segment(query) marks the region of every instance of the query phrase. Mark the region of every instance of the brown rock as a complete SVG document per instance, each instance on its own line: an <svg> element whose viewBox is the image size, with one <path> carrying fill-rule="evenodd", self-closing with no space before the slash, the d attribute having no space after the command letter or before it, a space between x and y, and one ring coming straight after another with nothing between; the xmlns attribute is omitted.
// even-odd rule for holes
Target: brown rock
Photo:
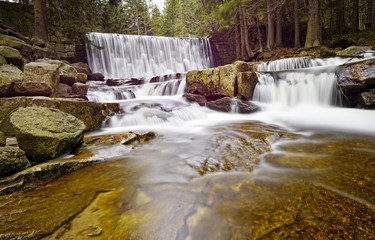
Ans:
<svg viewBox="0 0 375 240"><path fill-rule="evenodd" d="M91 73L93 74L89 74L87 79L91 81L104 81L104 75L100 73Z"/></svg>
<svg viewBox="0 0 375 240"><path fill-rule="evenodd" d="M79 63L74 63L70 65L72 66L76 69L78 73L83 73L87 75L90 75L92 73L91 70L88 65L82 62L77 62Z"/></svg>

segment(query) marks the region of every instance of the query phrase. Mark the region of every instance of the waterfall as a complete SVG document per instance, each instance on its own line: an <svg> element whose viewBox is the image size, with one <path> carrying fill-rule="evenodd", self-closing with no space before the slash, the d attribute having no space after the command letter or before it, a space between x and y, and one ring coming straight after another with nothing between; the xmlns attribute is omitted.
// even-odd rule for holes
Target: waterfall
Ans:
<svg viewBox="0 0 375 240"><path fill-rule="evenodd" d="M95 72L101 72L107 78L127 78L134 77L138 78L143 77L147 78L160 75L174 73L183 73L192 70L198 70L213 67L212 53L210 43L208 39L200 38L179 38L114 34L102 33L88 33L87 36L91 43L87 47L88 62L91 69Z"/></svg>
<svg viewBox="0 0 375 240"><path fill-rule="evenodd" d="M302 104L325 105L325 106L334 105L340 105L342 97L340 92L336 86L336 80L335 71L338 65L342 64L347 60L338 58L318 59L312 59L306 57L302 58L296 58L284 59L262 64L258 66L258 71L266 73L258 73L258 79L259 81L254 90L253 100L261 102L273 103L277 103L287 107Z"/></svg>

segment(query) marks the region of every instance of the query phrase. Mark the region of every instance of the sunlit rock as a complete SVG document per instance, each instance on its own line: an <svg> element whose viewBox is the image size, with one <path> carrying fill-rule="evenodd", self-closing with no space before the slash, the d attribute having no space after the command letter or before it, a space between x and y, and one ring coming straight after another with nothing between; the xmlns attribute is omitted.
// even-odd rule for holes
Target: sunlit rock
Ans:
<svg viewBox="0 0 375 240"><path fill-rule="evenodd" d="M70 151L81 143L83 136L83 132L86 127L83 122L71 115L58 110L57 109L41 107L28 107L26 108L20 108L11 114L10 120L16 133L16 137L20 148L24 150L30 161L41 162L58 157Z"/></svg>

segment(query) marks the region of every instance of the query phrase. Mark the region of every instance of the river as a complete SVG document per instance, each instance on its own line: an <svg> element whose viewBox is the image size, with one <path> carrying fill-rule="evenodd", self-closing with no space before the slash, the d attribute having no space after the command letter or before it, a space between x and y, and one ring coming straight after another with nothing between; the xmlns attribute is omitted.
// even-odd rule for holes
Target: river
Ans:
<svg viewBox="0 0 375 240"><path fill-rule="evenodd" d="M98 83L92 84L88 97L94 101L111 102L115 101L121 104L124 113L112 117L101 130L87 133L88 137L132 131L138 132L153 131L157 135L151 141L131 147L119 145L103 146L93 153L105 157L105 162L81 169L39 186L35 189L0 198L0 232L2 239L112 239L309 239L374 239L375 234L375 113L370 110L351 109L340 107L341 95L335 87L334 69L347 60L335 58L320 60L300 58L262 65L258 67L260 81L255 91L253 102L263 110L250 114L237 114L234 100L232 113L221 113L187 102L182 96L185 86L184 74L180 74L195 68L202 69L213 65L209 60L193 61L198 58L207 60L207 46L203 45L204 50L175 52L186 64L174 64L175 68L167 66L155 68L150 72L140 70L140 76L145 78L145 84L111 87ZM151 39L142 39L146 45L156 44L174 49L176 39L163 38L153 43ZM150 83L149 79L155 75L171 74L165 81ZM176 43L186 47L200 45L202 41ZM111 70L107 78L117 77L123 73ZM148 53L136 53L147 67L145 57ZM189 68L189 62L195 62L195 67ZM165 49L154 54L165 54ZM167 61L180 61L176 57ZM99 33L96 38L104 38Z"/></svg>

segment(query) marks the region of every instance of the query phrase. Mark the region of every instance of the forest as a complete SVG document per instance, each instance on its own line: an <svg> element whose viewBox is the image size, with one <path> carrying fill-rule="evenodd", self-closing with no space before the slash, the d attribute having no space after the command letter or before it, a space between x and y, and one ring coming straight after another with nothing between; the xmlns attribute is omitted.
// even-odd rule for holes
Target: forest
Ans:
<svg viewBox="0 0 375 240"><path fill-rule="evenodd" d="M275 1L263 0L165 0L164 10L159 9L151 0L79 0L75 1L61 0L34 0L34 6L40 6L40 9L36 8L36 14L41 13L41 17L37 18L40 38L47 40L47 37L43 37L43 32L50 31L60 31L70 38L82 38L83 34L90 31L141 35L148 35L182 37L208 37L212 34L219 31L230 31L233 39L236 43L236 56L253 56L255 51L261 51L265 48L270 49L282 47L301 47L310 48L324 44L333 47L347 47L354 42L353 38L364 40L374 38L371 33L375 28L375 0L295 0L291 1L279 0ZM20 0L24 4L33 4L28 0Z"/></svg>

